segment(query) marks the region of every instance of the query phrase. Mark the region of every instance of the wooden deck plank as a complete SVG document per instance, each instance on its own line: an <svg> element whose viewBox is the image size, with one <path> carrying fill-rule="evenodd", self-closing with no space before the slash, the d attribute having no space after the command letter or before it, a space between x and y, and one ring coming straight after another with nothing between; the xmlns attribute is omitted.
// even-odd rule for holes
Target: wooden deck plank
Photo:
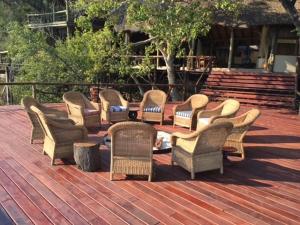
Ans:
<svg viewBox="0 0 300 225"><path fill-rule="evenodd" d="M11 219L11 220L15 222L13 223L25 225L29 225L33 224L31 220L28 218L24 212L11 197L6 191L3 187L4 186L0 185L0 198L1 208L5 209L5 210L7 214Z"/></svg>
<svg viewBox="0 0 300 225"><path fill-rule="evenodd" d="M1 169L0 172L0 183L4 188L12 197L16 202L28 216L35 224L52 224L50 220L44 215L42 211L31 202L22 192L6 175Z"/></svg>
<svg viewBox="0 0 300 225"><path fill-rule="evenodd" d="M235 157L229 157L231 163L225 162L224 176L214 171L197 174L196 180L190 180L190 175L184 170L176 166L170 167L170 154L155 154L154 158L156 162L156 178L151 184L143 179L128 179L110 182L109 177L109 152L103 145L101 150L103 166L99 172L91 173L82 172L72 165L59 165L51 167L49 157L41 154L42 144L38 142L32 145L29 143L30 125L24 111L17 106L5 106L0 108L0 133L5 135L0 135L0 177L0 205L15 224L38 224L37 215L32 215L32 211L23 209L25 203L30 202L32 208L39 205L36 210L43 211L43 218L54 224L61 220L66 223L79 224L124 224L128 223L139 224L249 224L299 224L300 216L300 118L295 114L287 110L276 110L262 109L262 115L245 138L246 160L242 161ZM172 105L167 105L166 112L166 120L163 126L154 124L156 128L170 132L179 131L188 132L187 129L178 127L174 129L171 122ZM105 134L108 126L104 124L101 129L91 132L100 136ZM242 106L241 113L250 108ZM217 105L213 103L209 107Z"/></svg>
<svg viewBox="0 0 300 225"><path fill-rule="evenodd" d="M65 224L70 224L60 212L46 201L43 197L20 176L16 173L13 168L8 165L4 160L0 160L0 167L5 174L10 177L10 178L18 187L45 215L48 219L56 224L67 225Z"/></svg>
<svg viewBox="0 0 300 225"><path fill-rule="evenodd" d="M15 224L9 216L5 210L1 205L0 203L0 218L1 224L6 225L13 225Z"/></svg>

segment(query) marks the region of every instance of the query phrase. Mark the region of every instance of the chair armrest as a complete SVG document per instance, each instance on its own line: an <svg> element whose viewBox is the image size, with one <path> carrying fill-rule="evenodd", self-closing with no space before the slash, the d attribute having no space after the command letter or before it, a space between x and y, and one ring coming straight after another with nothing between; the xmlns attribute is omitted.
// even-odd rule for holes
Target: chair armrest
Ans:
<svg viewBox="0 0 300 225"><path fill-rule="evenodd" d="M91 101L90 102L90 103L95 109L99 111L100 109L99 103L98 103Z"/></svg>
<svg viewBox="0 0 300 225"><path fill-rule="evenodd" d="M122 105L123 106L127 108L129 107L129 102L123 98L123 97L120 93L119 97Z"/></svg>
<svg viewBox="0 0 300 225"><path fill-rule="evenodd" d="M185 102L174 106L173 109L174 114L176 113L174 112L181 111L191 110L191 108L189 102Z"/></svg>
<svg viewBox="0 0 300 225"><path fill-rule="evenodd" d="M67 104L69 108L70 114L73 114L83 116L84 114L84 108L82 106L78 105L68 102L67 103Z"/></svg>
<svg viewBox="0 0 300 225"><path fill-rule="evenodd" d="M242 114L244 115L241 115L237 117L230 118L226 117L221 117L215 118L213 122L215 123L217 122L221 122L228 121L233 123L235 127L236 126L239 126L245 123L242 122L245 120L245 119L247 115L246 114Z"/></svg>
<svg viewBox="0 0 300 225"><path fill-rule="evenodd" d="M140 104L140 110L142 113L145 106L145 100L143 100Z"/></svg>
<svg viewBox="0 0 300 225"><path fill-rule="evenodd" d="M199 111L197 115L197 119L202 118L209 118L215 116L217 116L221 114L222 110L223 107L221 106L219 106L215 108L210 110L203 110Z"/></svg>
<svg viewBox="0 0 300 225"><path fill-rule="evenodd" d="M178 138L183 139L191 139L197 137L199 135L199 131L194 131L196 132L189 133L187 134L179 132L175 132L171 134L171 145L174 146L176 145L176 141Z"/></svg>
<svg viewBox="0 0 300 225"><path fill-rule="evenodd" d="M110 109L110 103L107 101L103 99L101 99L102 110L103 109L105 111L109 111Z"/></svg>

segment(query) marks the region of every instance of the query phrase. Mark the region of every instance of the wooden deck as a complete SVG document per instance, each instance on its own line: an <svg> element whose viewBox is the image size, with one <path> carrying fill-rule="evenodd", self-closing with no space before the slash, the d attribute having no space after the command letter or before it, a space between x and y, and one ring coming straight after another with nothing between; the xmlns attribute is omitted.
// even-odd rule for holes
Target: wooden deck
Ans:
<svg viewBox="0 0 300 225"><path fill-rule="evenodd" d="M50 158L41 153L42 144L29 144L30 125L24 112L19 106L2 106L0 112L0 224L80 224L216 224L300 224L300 117L287 111L262 110L262 115L254 125L246 138L246 160L242 161L235 157L231 157L225 162L224 175L220 175L218 171L198 173L195 180L191 180L188 172L176 166L170 166L170 153L154 155L156 166L156 178L151 183L141 178L130 178L123 180L110 182L109 177L109 150L102 146L102 169L98 172L90 173L82 172L73 165L64 165L50 166ZM107 126L103 126L99 132L94 129L93 134L103 135ZM171 124L157 128L169 131L173 130ZM170 115L172 105L168 105L166 114ZM248 109L244 106L242 112Z"/></svg>

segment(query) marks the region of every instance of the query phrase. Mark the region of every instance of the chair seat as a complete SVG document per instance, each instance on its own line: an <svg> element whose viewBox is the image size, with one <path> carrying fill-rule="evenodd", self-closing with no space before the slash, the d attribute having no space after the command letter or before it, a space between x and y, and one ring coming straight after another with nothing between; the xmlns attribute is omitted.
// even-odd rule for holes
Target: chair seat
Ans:
<svg viewBox="0 0 300 225"><path fill-rule="evenodd" d="M125 112L127 109L127 107L123 106L111 106L110 108L110 112Z"/></svg>
<svg viewBox="0 0 300 225"><path fill-rule="evenodd" d="M99 111L98 110L90 109L84 109L84 114L87 116L95 115L99 114Z"/></svg>
<svg viewBox="0 0 300 225"><path fill-rule="evenodd" d="M181 117L187 118L191 118L192 116L192 111L177 111L176 114L176 116Z"/></svg>
<svg viewBox="0 0 300 225"><path fill-rule="evenodd" d="M161 113L161 108L158 106L155 106L151 107L147 107L143 109L144 112L148 112Z"/></svg>

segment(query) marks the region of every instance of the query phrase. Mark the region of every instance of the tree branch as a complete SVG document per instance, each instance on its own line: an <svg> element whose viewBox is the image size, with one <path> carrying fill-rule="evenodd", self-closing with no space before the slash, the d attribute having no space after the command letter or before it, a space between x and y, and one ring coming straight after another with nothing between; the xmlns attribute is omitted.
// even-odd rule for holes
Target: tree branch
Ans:
<svg viewBox="0 0 300 225"><path fill-rule="evenodd" d="M136 47L144 45L151 42L152 41L156 39L156 37L151 37L153 38L150 38L146 40L133 43L131 43L133 47Z"/></svg>
<svg viewBox="0 0 300 225"><path fill-rule="evenodd" d="M279 0L292 19L294 24L297 29L299 29L300 27L300 21L298 12L295 6L295 2L297 1L293 0Z"/></svg>

